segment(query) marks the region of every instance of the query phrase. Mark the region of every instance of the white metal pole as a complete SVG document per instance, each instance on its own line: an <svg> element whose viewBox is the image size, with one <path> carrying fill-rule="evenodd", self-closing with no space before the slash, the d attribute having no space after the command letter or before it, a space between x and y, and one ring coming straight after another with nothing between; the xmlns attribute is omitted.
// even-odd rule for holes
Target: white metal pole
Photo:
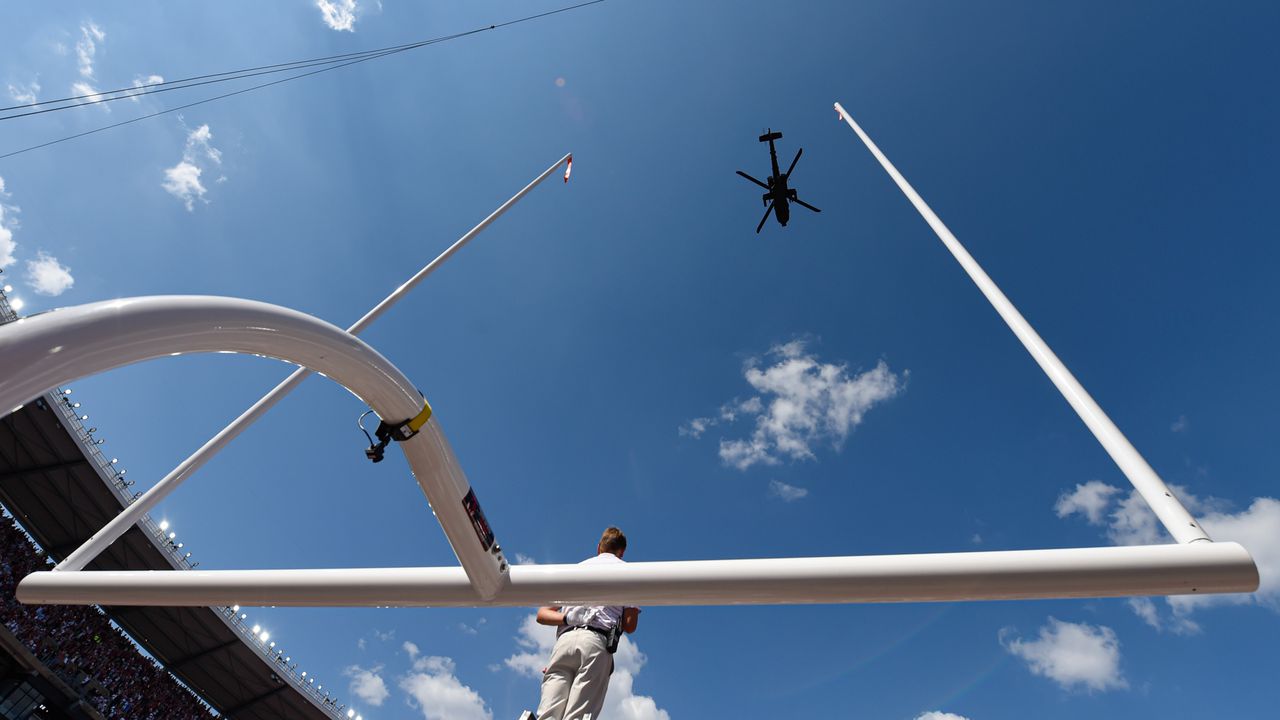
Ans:
<svg viewBox="0 0 1280 720"><path fill-rule="evenodd" d="M81 570L211 458L267 412L313 372L309 369L300 367L182 462L120 514L88 539L54 568L57 572ZM349 334L357 335L477 235L570 159L571 153L564 156L504 203L384 299L348 329Z"/></svg>
<svg viewBox="0 0 1280 720"><path fill-rule="evenodd" d="M174 606L360 606L449 607L571 605L759 605L776 604L956 601L1100 597L1251 592L1258 588L1259 574L1247 551L1235 542L878 556L717 560L576 565L520 565L510 568L509 581L492 597L478 598L462 569L456 567L142 571L37 572L26 576L16 588L19 602L30 603Z"/></svg>
<svg viewBox="0 0 1280 720"><path fill-rule="evenodd" d="M834 106L839 115L855 132L931 227L1100 443L1152 509L1177 542L1184 543L1211 539L1171 492L1162 480L969 253L838 101Z"/></svg>

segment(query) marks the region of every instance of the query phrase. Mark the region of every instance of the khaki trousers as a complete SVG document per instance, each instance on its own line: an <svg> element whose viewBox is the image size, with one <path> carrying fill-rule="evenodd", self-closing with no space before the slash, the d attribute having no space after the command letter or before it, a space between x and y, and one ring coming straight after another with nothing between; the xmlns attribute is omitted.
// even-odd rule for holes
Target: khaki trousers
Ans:
<svg viewBox="0 0 1280 720"><path fill-rule="evenodd" d="M541 700L537 712L538 720L598 720L604 701L613 667L613 657L606 649L606 641L602 635L587 629L575 629L563 633L557 640L542 682Z"/></svg>

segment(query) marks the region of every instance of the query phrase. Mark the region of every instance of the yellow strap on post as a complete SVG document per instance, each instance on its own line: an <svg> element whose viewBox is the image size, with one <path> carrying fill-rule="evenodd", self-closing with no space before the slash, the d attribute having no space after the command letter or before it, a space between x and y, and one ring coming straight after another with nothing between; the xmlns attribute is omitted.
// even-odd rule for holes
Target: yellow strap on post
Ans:
<svg viewBox="0 0 1280 720"><path fill-rule="evenodd" d="M408 421L406 424L413 433L417 433L425 424L430 418L432 414L432 408L425 398L423 400L423 407L420 413L416 416Z"/></svg>

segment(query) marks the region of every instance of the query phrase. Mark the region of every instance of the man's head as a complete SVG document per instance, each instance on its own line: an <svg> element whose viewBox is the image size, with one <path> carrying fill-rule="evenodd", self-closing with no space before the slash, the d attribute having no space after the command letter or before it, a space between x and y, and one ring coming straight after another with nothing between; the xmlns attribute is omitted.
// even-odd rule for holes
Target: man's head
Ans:
<svg viewBox="0 0 1280 720"><path fill-rule="evenodd" d="M625 536L619 528L615 527L609 527L604 532L598 545L597 549L598 553L609 553L613 554L621 559L627 547L627 541Z"/></svg>

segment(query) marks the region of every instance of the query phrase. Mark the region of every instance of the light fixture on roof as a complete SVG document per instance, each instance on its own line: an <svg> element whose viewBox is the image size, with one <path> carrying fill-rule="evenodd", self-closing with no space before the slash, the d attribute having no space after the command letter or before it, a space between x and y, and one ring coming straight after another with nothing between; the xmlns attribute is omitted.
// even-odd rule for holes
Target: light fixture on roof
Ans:
<svg viewBox="0 0 1280 720"><path fill-rule="evenodd" d="M89 416L86 414L84 414L79 417L83 421L89 420Z"/></svg>
<svg viewBox="0 0 1280 720"><path fill-rule="evenodd" d="M301 677L305 678L307 676L307 672L305 671L304 670L301 674Z"/></svg>
<svg viewBox="0 0 1280 720"><path fill-rule="evenodd" d="M78 408L82 405L78 402L73 402L75 403L71 403L71 407L74 408Z"/></svg>
<svg viewBox="0 0 1280 720"><path fill-rule="evenodd" d="M260 625L255 624L252 628L252 632L256 635L257 634L261 631L261 629Z"/></svg>
<svg viewBox="0 0 1280 720"><path fill-rule="evenodd" d="M275 641L271 641L269 644L270 649L271 648L275 648L275 644L276 645Z"/></svg>
<svg viewBox="0 0 1280 720"><path fill-rule="evenodd" d="M176 538L176 532L170 532L168 536L171 540L175 538Z"/></svg>
<svg viewBox="0 0 1280 720"><path fill-rule="evenodd" d="M118 458L112 458L110 462L113 464L113 465L118 463Z"/></svg>
<svg viewBox="0 0 1280 720"><path fill-rule="evenodd" d="M63 394L66 395L71 395L72 393L72 389L68 388L67 388L63 390Z"/></svg>
<svg viewBox="0 0 1280 720"><path fill-rule="evenodd" d="M240 608L240 606L235 604L232 608L233 613L234 612L239 612Z"/></svg>
<svg viewBox="0 0 1280 720"><path fill-rule="evenodd" d="M14 297L9 299L9 303L11 307L14 311L18 311L22 309L25 305L25 301L18 297Z"/></svg>
<svg viewBox="0 0 1280 720"><path fill-rule="evenodd" d="M163 520L159 523L159 527L161 531L167 531L169 527L169 523L167 520ZM238 606L236 608L238 611Z"/></svg>
<svg viewBox="0 0 1280 720"><path fill-rule="evenodd" d="M349 709L347 713L347 717L349 718L353 718L355 714L354 710L353 709Z"/></svg>
<svg viewBox="0 0 1280 720"><path fill-rule="evenodd" d="M5 285L4 286L4 291L5 293L9 293L13 291L13 286L7 284Z"/></svg>
<svg viewBox="0 0 1280 720"><path fill-rule="evenodd" d="M247 614L241 613L240 618L241 619L247 619Z"/></svg>
<svg viewBox="0 0 1280 720"><path fill-rule="evenodd" d="M270 636L267 631L263 631L259 637L262 642L267 642Z"/></svg>
<svg viewBox="0 0 1280 720"><path fill-rule="evenodd" d="M87 430L87 432L91 434L96 432L98 428L94 427L92 427Z"/></svg>
<svg viewBox="0 0 1280 720"><path fill-rule="evenodd" d="M191 553L189 552L187 552L184 557L184 559L187 559L191 557Z"/></svg>
<svg viewBox="0 0 1280 720"><path fill-rule="evenodd" d="M92 444L98 445L102 445L105 441L105 439L101 438L100 438L93 442L95 443Z"/></svg>

